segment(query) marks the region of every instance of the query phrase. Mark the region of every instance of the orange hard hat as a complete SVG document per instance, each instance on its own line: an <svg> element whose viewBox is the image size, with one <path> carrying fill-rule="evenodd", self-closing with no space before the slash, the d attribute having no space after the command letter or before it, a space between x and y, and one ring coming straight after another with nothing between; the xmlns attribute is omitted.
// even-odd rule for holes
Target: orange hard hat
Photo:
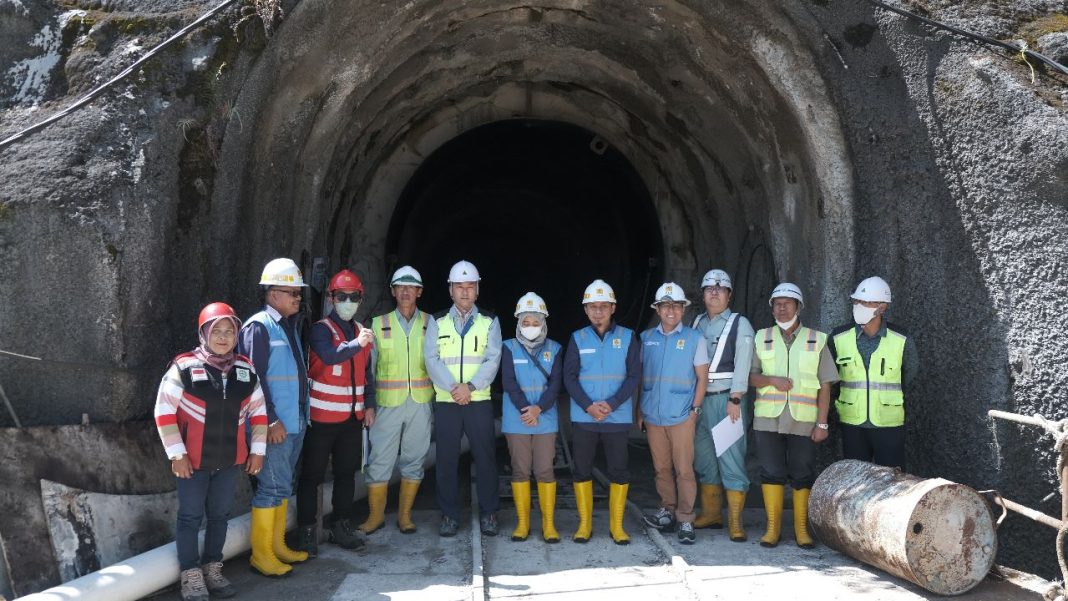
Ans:
<svg viewBox="0 0 1068 601"><path fill-rule="evenodd" d="M221 302L215 302L204 307L199 314L198 323L198 329L201 329L207 323L220 318L229 318L233 320L236 326L240 326L241 322L233 308L228 304Z"/></svg>
<svg viewBox="0 0 1068 601"><path fill-rule="evenodd" d="M347 269L343 269L333 276L330 281L328 288L328 292L333 292L339 290L355 290L362 293L364 291L362 283L359 277L353 272Z"/></svg>

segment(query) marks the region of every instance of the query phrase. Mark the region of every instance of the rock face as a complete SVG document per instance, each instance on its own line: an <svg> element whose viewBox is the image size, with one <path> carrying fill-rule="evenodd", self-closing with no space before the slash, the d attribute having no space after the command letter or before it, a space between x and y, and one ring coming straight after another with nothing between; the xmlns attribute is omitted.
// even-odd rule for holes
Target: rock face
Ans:
<svg viewBox="0 0 1068 601"><path fill-rule="evenodd" d="M258 269L271 257L292 256L311 274L315 258L357 269L369 291L360 318L389 307L388 275L399 263L416 262L430 286L438 286L461 241L486 267L484 287L512 286L524 293L533 269L509 270L511 257L534 252L547 274L568 274L556 308L578 313L574 283L614 272L633 293L622 308L638 307L662 277L695 288L704 269L722 265L736 278L734 305L762 327L770 323L765 296L780 278L798 282L806 292L805 321L827 330L849 320L847 293L865 275L882 274L894 287L892 318L918 341L924 371L908 394L909 471L999 490L1017 500L1056 515L1053 446L1036 431L990 425L985 412L992 408L1063 418L1066 387L1063 297L1068 281L1068 146L1063 81L1004 55L873 8L864 1L772 3L761 0L590 2L413 1L406 4L326 0L237 5L87 108L0 153L0 349L44 358L38 362L0 355L0 380L26 425L129 420L150 415L156 385L171 355L195 344L194 319L203 303L226 298L245 316L255 310ZM441 236L418 243L429 229L410 208L455 185L446 171L418 172L430 157L477 128L507 120L566 123L589 132L590 148L629 161L642 211L604 209L588 225L638 220L653 228L661 249L644 258L622 250L591 259L579 226L570 243L539 246L541 236L522 225L544 205L523 181L468 182L473 190L502 199L471 216L454 194L455 210L439 213ZM46 2L0 0L0 132L5 135L56 112L211 6L190 0ZM1060 2L926 2L930 16L1000 39L1021 39L1061 61L1068 22ZM1002 531L1001 562L1052 577L1056 573L1052 534L1011 516ZM538 158L546 173L562 152ZM500 224L466 228L473 218ZM552 214L561 228L576 218ZM594 190L605 182L570 182Z"/></svg>

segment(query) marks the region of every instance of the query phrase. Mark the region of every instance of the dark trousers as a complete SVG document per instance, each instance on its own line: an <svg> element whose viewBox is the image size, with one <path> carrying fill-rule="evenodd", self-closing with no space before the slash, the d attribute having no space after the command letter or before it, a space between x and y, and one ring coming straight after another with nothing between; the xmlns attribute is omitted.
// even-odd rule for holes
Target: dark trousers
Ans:
<svg viewBox="0 0 1068 601"><path fill-rule="evenodd" d="M793 489L810 489L816 477L815 470L816 444L807 436L760 431L755 431L756 450L760 466L761 481L765 484L786 484L788 480Z"/></svg>
<svg viewBox="0 0 1068 601"><path fill-rule="evenodd" d="M857 426L842 424L841 429L842 434L843 454L845 459L857 459L885 466L905 469L905 426L891 427L865 428Z"/></svg>
<svg viewBox="0 0 1068 601"><path fill-rule="evenodd" d="M461 438L466 433L476 469L476 489L480 515L495 514L499 505L498 480L495 445L495 430L493 404L489 401L476 401L462 406L452 402L434 403L436 454L436 492L438 504L443 514L457 521L461 515L458 475Z"/></svg>
<svg viewBox="0 0 1068 601"><path fill-rule="evenodd" d="M579 427L573 425L572 432L573 478L575 483L592 480L592 473L598 442L603 446L606 460L607 475L611 483L622 484L629 484L628 455L627 445L628 437L628 431L608 431L590 430Z"/></svg>
<svg viewBox="0 0 1068 601"><path fill-rule="evenodd" d="M297 523L302 526L316 524L318 509L318 487L324 482L328 461L332 463L334 477L332 499L334 519L353 519L354 476L360 464L362 447L362 422L351 416L346 421L338 423L327 423L313 422L306 432L304 440L301 467L297 490Z"/></svg>
<svg viewBox="0 0 1068 601"><path fill-rule="evenodd" d="M195 470L189 479L177 478L178 507L176 533L176 546L181 570L193 569L203 564L222 561L229 515L233 500L236 481L241 466L236 465L218 470ZM207 518L202 556L198 556L198 532L206 514Z"/></svg>

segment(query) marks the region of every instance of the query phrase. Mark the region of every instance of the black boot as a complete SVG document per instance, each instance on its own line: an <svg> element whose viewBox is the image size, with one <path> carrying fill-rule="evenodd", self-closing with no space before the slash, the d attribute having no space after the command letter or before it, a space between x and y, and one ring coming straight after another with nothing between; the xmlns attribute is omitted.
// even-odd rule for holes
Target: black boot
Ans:
<svg viewBox="0 0 1068 601"><path fill-rule="evenodd" d="M309 557L317 557L317 545L316 526L314 525L300 526L298 530L299 538L297 549L308 553Z"/></svg>
<svg viewBox="0 0 1068 601"><path fill-rule="evenodd" d="M337 519L330 525L329 530L331 542L343 548L350 550L358 550L362 549L364 545L364 541L354 525L347 519Z"/></svg>

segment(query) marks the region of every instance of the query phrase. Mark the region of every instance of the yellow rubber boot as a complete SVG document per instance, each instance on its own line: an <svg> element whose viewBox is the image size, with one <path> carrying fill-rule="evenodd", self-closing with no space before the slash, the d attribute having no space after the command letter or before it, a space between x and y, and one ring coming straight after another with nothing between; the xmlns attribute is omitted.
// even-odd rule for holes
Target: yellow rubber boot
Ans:
<svg viewBox="0 0 1068 601"><path fill-rule="evenodd" d="M281 561L287 563L299 563L308 560L308 553L303 551L298 551L291 549L286 545L284 537L287 529L287 514L288 500L283 500L281 505L274 509L275 513L274 517L273 548L275 556Z"/></svg>
<svg viewBox="0 0 1068 601"><path fill-rule="evenodd" d="M412 509L421 481L415 480L402 479L400 485L397 525L401 533L406 534L410 534L416 532L416 527L411 518ZM381 504L385 506L385 498Z"/></svg>
<svg viewBox="0 0 1068 601"><path fill-rule="evenodd" d="M722 517L723 489L722 485L714 484L701 484L700 497L701 495L701 513L693 522L694 528L704 528L721 529L723 526Z"/></svg>
<svg viewBox="0 0 1068 601"><path fill-rule="evenodd" d="M728 509L728 532L730 540L736 542L745 542L747 538L744 528L743 521L743 512L745 504L746 492L727 489L726 493Z"/></svg>
<svg viewBox="0 0 1068 601"><path fill-rule="evenodd" d="M579 515L579 525L573 537L573 541L577 543L584 543L588 542L592 534L592 521L593 501L592 480L581 482L574 482L574 488L577 508Z"/></svg>
<svg viewBox="0 0 1068 601"><path fill-rule="evenodd" d="M250 539L252 550L250 562L251 567L262 575L272 577L285 576L292 570L290 566L279 561L273 550L273 533L275 522L275 508L259 508L253 507L251 514L251 532Z"/></svg>
<svg viewBox="0 0 1068 601"><path fill-rule="evenodd" d="M810 489L798 489L793 491L792 501L793 505L795 540L799 547L807 549L815 548L815 544L808 532L807 526L808 510L808 502L810 494Z"/></svg>
<svg viewBox="0 0 1068 601"><path fill-rule="evenodd" d="M768 484L762 484L762 490L767 518L767 529L765 534L760 540L760 545L764 547L775 547L779 542L781 534L781 521L784 497L784 485Z"/></svg>
<svg viewBox="0 0 1068 601"><path fill-rule="evenodd" d="M555 527L554 519L556 492L557 482L537 482L537 488L539 503L541 514L542 536L544 541L548 543L556 543L560 541L560 537Z"/></svg>
<svg viewBox="0 0 1068 601"><path fill-rule="evenodd" d="M630 543L630 538L623 528L623 521L626 505L626 500L629 484L624 484L610 483L609 504L610 532L613 541L618 545L626 545Z"/></svg>
<svg viewBox="0 0 1068 601"><path fill-rule="evenodd" d="M513 541L525 541L529 535L530 526L531 492L529 480L524 482L512 482L511 484L517 517L517 525L511 536Z"/></svg>
<svg viewBox="0 0 1068 601"><path fill-rule="evenodd" d="M388 487L388 482L368 484L368 493L367 497L369 509L369 514L367 520L358 526L358 529L365 534L370 534L376 531L382 527L384 523L384 513L387 499Z"/></svg>

